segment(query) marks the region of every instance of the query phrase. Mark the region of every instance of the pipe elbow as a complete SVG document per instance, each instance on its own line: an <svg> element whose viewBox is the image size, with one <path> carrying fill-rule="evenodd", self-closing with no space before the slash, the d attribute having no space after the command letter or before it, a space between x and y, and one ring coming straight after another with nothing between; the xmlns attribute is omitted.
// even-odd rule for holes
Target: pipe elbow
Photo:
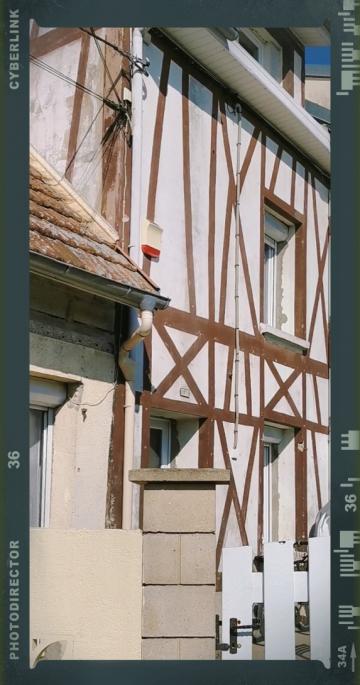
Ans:
<svg viewBox="0 0 360 685"><path fill-rule="evenodd" d="M119 351L118 359L118 363L127 380L132 380L134 375L133 361L132 364L128 356L132 349L140 342L150 334L153 322L153 312L149 310L143 310L141 313L141 322L139 326L122 345Z"/></svg>

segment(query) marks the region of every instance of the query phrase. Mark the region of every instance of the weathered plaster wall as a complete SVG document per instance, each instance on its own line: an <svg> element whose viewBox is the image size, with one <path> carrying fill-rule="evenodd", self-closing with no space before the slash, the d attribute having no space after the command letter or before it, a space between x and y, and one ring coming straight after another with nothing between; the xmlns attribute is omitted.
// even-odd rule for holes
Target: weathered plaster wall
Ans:
<svg viewBox="0 0 360 685"><path fill-rule="evenodd" d="M76 81L78 77L78 68L82 41L78 39L64 46L50 52L30 63L30 142L35 148L60 174L64 174L70 161L68 157L69 139L76 88L74 84L67 82L66 78ZM103 131L102 104L92 93L84 93L82 103L78 137L76 160L72 166L72 183L77 192L97 211L101 211L102 177L102 159L103 153L101 142ZM91 39L84 83L86 88L101 96L103 92L104 80L104 67L94 40ZM97 29L97 34L104 38L104 29ZM64 78L55 73L50 73L47 67L60 73Z"/></svg>
<svg viewBox="0 0 360 685"><path fill-rule="evenodd" d="M66 642L63 658L77 660L141 659L142 561L142 531L99 530L91 531L32 529L30 533L30 649L31 661L49 644L59 640Z"/></svg>
<svg viewBox="0 0 360 685"><path fill-rule="evenodd" d="M64 380L69 382L68 401L56 411L53 438L50 527L57 528L78 528L95 529L104 527L110 433L112 417L112 387L114 379L114 361L112 355L85 346L35 334L30 335L30 363L37 367L37 373L49 378L58 378L59 372L64 375ZM96 406L77 406L77 403L95 404Z"/></svg>

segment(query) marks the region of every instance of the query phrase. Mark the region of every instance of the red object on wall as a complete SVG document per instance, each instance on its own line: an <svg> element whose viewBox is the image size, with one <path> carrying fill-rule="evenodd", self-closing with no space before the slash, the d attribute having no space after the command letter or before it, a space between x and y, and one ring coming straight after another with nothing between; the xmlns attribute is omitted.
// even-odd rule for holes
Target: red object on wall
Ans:
<svg viewBox="0 0 360 685"><path fill-rule="evenodd" d="M146 244L142 244L141 247L142 251L146 256L151 257L159 257L160 253L160 250L152 246Z"/></svg>

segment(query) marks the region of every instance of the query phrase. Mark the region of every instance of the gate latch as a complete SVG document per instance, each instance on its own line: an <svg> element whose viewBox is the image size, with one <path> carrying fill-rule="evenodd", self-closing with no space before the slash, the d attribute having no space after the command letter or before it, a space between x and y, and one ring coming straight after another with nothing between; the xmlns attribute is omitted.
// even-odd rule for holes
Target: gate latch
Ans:
<svg viewBox="0 0 360 685"><path fill-rule="evenodd" d="M242 634L237 631L244 629L252 629L252 625L242 625L240 620L236 618L230 618L229 622L230 624L230 643L220 643L220 626L222 626L222 622L218 614L216 614L216 651L229 651L230 654L237 654L238 649L242 646L237 642L238 636Z"/></svg>

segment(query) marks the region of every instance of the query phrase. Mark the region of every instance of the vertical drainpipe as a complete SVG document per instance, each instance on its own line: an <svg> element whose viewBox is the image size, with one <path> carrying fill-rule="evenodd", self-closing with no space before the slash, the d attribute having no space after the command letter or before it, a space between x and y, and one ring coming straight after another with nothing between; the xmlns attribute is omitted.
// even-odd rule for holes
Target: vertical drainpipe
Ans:
<svg viewBox="0 0 360 685"><path fill-rule="evenodd" d="M142 69L136 66L136 62L143 60L143 41L141 28L134 28L132 34L132 56L134 60L133 64L132 81L131 89L132 95L131 125L132 133L132 163L131 186L131 208L130 237L129 254L138 265L140 260L140 235L141 213L141 191L142 169L142 123L143 73Z"/></svg>
<svg viewBox="0 0 360 685"><path fill-rule="evenodd" d="M142 175L142 122L143 70L136 64L143 59L143 46L142 29L137 27L132 29L132 37L131 52L133 60L132 69L131 94L132 167L131 180L131 207L129 253L132 259L140 266L141 197ZM134 457L135 402L135 381L136 367L142 364L142 355L139 347L135 350L132 345L126 352L132 362L132 369L130 373L124 373L125 379L124 455L123 488L122 529L132 529L132 522L133 486L128 479L128 471L133 467ZM138 320L135 309L130 307L129 326L130 332L138 328ZM124 342L120 354L119 363L122 368L124 362L121 358L124 351Z"/></svg>
<svg viewBox="0 0 360 685"><path fill-rule="evenodd" d="M240 159L241 147L241 128L242 124L241 111L241 107L238 103L236 107L238 128L237 139L236 174L236 182L235 231L235 363L234 394L235 413L234 436L233 448L236 450L238 443L239 407L239 387L240 357L239 306L240 258L240 194L241 190L240 185L240 177L241 163Z"/></svg>

